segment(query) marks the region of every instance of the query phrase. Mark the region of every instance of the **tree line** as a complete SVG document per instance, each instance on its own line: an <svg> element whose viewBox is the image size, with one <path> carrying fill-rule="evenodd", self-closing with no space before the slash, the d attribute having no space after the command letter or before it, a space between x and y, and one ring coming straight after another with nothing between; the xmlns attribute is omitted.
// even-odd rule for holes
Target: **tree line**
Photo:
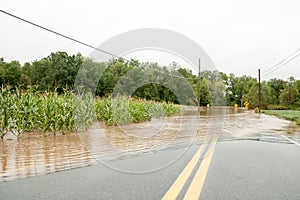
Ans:
<svg viewBox="0 0 300 200"><path fill-rule="evenodd" d="M191 70L178 65L177 63L172 63L168 66L161 66L157 63L141 63L136 60L132 60L114 59L107 62L97 62L89 58L84 57L79 53L75 55L70 55L65 52L55 52L44 58L31 62L27 62L22 65L17 61L6 62L2 57L0 60L0 84L4 87L25 89L30 88L34 88L39 91L56 91L62 94L64 91L74 89L74 85L81 86L86 90L91 90L96 96L103 97L114 95L116 93L149 100L170 102L180 104L193 105L197 105L197 75L194 75ZM250 108L255 108L258 104L258 83L257 79L246 75L238 77L231 73L230 75L216 71L201 71L200 92L201 106L212 105L222 105L233 106L233 104L243 105L246 100L250 103ZM262 108L269 109L296 109L300 107L300 80L291 77L285 80L275 78L261 82L261 98Z"/></svg>

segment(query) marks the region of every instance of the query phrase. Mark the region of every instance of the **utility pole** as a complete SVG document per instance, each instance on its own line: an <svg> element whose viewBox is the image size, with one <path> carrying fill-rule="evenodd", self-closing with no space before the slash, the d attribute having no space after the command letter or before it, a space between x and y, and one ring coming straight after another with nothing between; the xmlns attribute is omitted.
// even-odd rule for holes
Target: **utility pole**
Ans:
<svg viewBox="0 0 300 200"><path fill-rule="evenodd" d="M199 64L198 68L199 66L198 71L198 85L197 83L198 89L198 111L200 111L200 78L201 74L200 67L201 62L200 64L200 57L199 59Z"/></svg>
<svg viewBox="0 0 300 200"><path fill-rule="evenodd" d="M261 113L261 80L260 69L258 69L258 103L259 113Z"/></svg>

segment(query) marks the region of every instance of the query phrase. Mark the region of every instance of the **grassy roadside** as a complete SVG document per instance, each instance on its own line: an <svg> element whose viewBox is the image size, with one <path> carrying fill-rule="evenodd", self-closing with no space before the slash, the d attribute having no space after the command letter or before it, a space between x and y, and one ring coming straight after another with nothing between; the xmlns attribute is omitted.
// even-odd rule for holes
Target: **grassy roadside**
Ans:
<svg viewBox="0 0 300 200"><path fill-rule="evenodd" d="M262 112L265 114L277 116L283 118L287 120L294 121L298 124L296 125L300 125L300 111L294 110L263 110Z"/></svg>

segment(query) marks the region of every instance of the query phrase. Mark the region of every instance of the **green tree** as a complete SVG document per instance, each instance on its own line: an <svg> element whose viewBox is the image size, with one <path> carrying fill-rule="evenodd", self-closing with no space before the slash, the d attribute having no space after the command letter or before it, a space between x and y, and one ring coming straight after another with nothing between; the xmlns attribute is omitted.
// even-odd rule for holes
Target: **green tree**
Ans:
<svg viewBox="0 0 300 200"><path fill-rule="evenodd" d="M212 71L210 71L206 70L201 73L202 77L204 77L208 87L210 98L210 104L217 106L222 106L226 105L226 88L224 83L222 79L223 76L224 78L223 74L216 70Z"/></svg>
<svg viewBox="0 0 300 200"><path fill-rule="evenodd" d="M22 68L22 82L26 85L38 85L40 90L44 91L45 90L52 90L56 89L60 92L63 92L63 88L73 87L78 71L81 66L83 61L83 57L79 53L76 55L69 55L65 52L58 52L52 53L49 56L38 61L33 61L31 64L26 62Z"/></svg>
<svg viewBox="0 0 300 200"><path fill-rule="evenodd" d="M21 66L19 62L17 61L12 61L9 63L7 63L3 61L2 62L1 60L0 65L1 85L7 85L13 87L17 87L20 85L21 75Z"/></svg>
<svg viewBox="0 0 300 200"><path fill-rule="evenodd" d="M274 104L279 104L280 102L280 94L281 92L284 88L286 84L287 83L283 80L274 78L268 81L268 83L270 86L272 90L272 95L276 96L275 97L271 103Z"/></svg>
<svg viewBox="0 0 300 200"><path fill-rule="evenodd" d="M280 100L283 105L290 106L296 102L298 94L298 92L295 86L295 79L294 77L290 77L285 85L284 89L281 93L280 96Z"/></svg>

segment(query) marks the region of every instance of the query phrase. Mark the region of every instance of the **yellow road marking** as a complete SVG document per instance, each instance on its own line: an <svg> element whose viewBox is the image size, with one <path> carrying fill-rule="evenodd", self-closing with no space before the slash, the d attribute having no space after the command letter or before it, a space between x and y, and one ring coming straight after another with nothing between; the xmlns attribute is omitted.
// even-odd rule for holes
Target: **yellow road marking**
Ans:
<svg viewBox="0 0 300 200"><path fill-rule="evenodd" d="M192 172L200 157L202 153L205 148L206 144L203 143L199 149L194 155L193 157L180 174L177 178L175 182L173 184L169 189L162 199L165 200L171 200L176 199L178 195L182 189L187 180Z"/></svg>
<svg viewBox="0 0 300 200"><path fill-rule="evenodd" d="M205 156L192 181L184 197L184 200L198 200L204 184L208 170L215 148L215 145L217 141L218 137L214 137L214 141L212 143L211 151L208 151Z"/></svg>

